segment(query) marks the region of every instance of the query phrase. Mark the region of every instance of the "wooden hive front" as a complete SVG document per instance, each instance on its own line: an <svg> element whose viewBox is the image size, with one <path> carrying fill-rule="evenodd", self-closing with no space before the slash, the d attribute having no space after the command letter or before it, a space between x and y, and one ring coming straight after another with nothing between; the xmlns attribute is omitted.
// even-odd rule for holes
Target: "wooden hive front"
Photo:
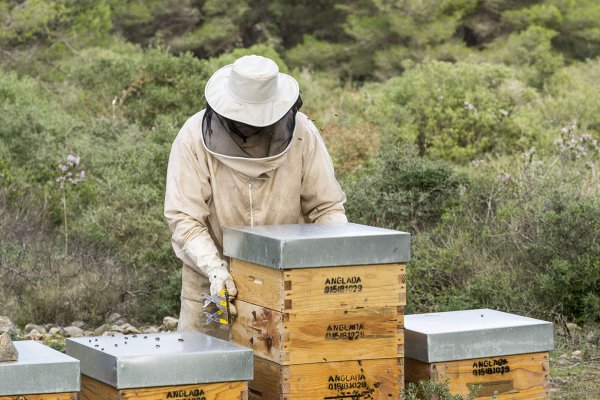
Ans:
<svg viewBox="0 0 600 400"><path fill-rule="evenodd" d="M398 399L403 388L404 379L403 374L402 358L394 358L371 360L362 360L300 364L284 366L257 356L255 360L255 378L249 382L249 400L299 400L314 399L331 400L335 399L360 400L383 400Z"/></svg>
<svg viewBox="0 0 600 400"><path fill-rule="evenodd" d="M329 361L337 361L400 357L404 355L404 306L406 302L406 284L405 265L399 264L331 267L290 270L278 270L234 259L231 262L231 273L238 287L239 296L236 302L238 315L231 331L232 341L253 348L256 355L283 365Z"/></svg>
<svg viewBox="0 0 600 400"><path fill-rule="evenodd" d="M306 225L230 228L225 230L225 254L231 257L230 269L238 290L236 302L238 313L231 330L231 337L234 342L253 348L255 356L255 377L249 384L249 398L255 400L330 399L397 399L403 387L404 323L404 309L406 302L406 288L407 234L352 224L342 225Z"/></svg>
<svg viewBox="0 0 600 400"><path fill-rule="evenodd" d="M433 380L439 382L448 382L451 392L464 395L468 394L471 387L480 386L477 399L491 399L506 400L511 399L518 400L523 399L540 400L549 398L549 356L548 352L533 353L452 361L427 363L407 358L406 362L406 382L417 382L421 380Z"/></svg>
<svg viewBox="0 0 600 400"><path fill-rule="evenodd" d="M167 399L190 400L244 400L248 399L248 393L247 382L226 382L202 384L195 384L139 388L131 388L119 389L100 381L82 374L82 387L80 397L81 400L131 400L135 399L144 400L163 400Z"/></svg>
<svg viewBox="0 0 600 400"><path fill-rule="evenodd" d="M516 400L525 399L549 399L549 352L553 347L553 331L551 323L534 319L487 309L482 309L406 316L406 337L407 347L405 363L405 373L406 383L415 383L421 380L447 381L452 393L466 395L474 385L480 387L476 398L481 399Z"/></svg>
<svg viewBox="0 0 600 400"><path fill-rule="evenodd" d="M162 400L167 399L190 400L244 400L248 398L247 381L252 378L253 368L252 351L241 346L199 333L182 332L178 333L145 334L110 337L86 337L67 340L67 353L81 361L82 385L80 399L85 400Z"/></svg>

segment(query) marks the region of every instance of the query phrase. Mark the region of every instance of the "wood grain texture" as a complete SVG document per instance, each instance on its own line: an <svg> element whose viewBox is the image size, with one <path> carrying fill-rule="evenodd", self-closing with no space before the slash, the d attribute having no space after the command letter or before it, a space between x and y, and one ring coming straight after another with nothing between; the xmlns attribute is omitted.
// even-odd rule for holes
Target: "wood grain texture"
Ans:
<svg viewBox="0 0 600 400"><path fill-rule="evenodd" d="M377 307L393 307L406 305L406 269L404 264L385 264L279 270L240 260L231 259L231 273L238 288L238 299L244 301L282 312L286 311L305 312L333 309L347 309Z"/></svg>
<svg viewBox="0 0 600 400"><path fill-rule="evenodd" d="M453 393L462 394L467 394L470 386L475 384L482 386L478 399L490 399L496 390L498 400L545 399L549 398L548 386L549 382L549 357L548 352L517 355L434 363L426 363L406 358L406 382L415 382L421 379L432 379L438 381L449 380L450 388Z"/></svg>
<svg viewBox="0 0 600 400"><path fill-rule="evenodd" d="M145 388L117 389L104 383L84 375L82 375L82 388L80 398L82 400L163 400L167 399L190 400L248 400L247 382L229 382L202 384L197 384L157 387Z"/></svg>
<svg viewBox="0 0 600 400"><path fill-rule="evenodd" d="M402 307L390 307L304 312L278 312L264 307L237 300L238 315L232 327L232 341L253 349L256 355L283 365L323 362L401 357L404 353L404 332L403 328L404 318Z"/></svg>
<svg viewBox="0 0 600 400"><path fill-rule="evenodd" d="M59 393L37 394L18 395L8 396L0 396L0 400L77 400L77 393L71 392L69 393Z"/></svg>
<svg viewBox="0 0 600 400"><path fill-rule="evenodd" d="M255 373L254 380L249 383L249 399L256 400L299 400L314 399L381 400L398 399L403 386L403 366L402 359L389 359L334 362L282 366L259 357L255 357Z"/></svg>

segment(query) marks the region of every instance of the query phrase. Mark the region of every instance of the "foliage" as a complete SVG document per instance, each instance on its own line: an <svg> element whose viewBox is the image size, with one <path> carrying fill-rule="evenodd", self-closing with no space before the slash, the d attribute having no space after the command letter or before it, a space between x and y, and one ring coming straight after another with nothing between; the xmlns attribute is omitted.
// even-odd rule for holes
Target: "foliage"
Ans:
<svg viewBox="0 0 600 400"><path fill-rule="evenodd" d="M370 107L370 119L380 126L385 135L394 139L417 144L421 156L428 155L458 162L465 162L486 153L498 153L512 150L522 134L514 124L512 115L522 102L535 98L535 93L529 89L521 89L524 85L515 80L511 70L499 65L487 64L429 62L417 65L405 72L402 76L390 79Z"/></svg>
<svg viewBox="0 0 600 400"><path fill-rule="evenodd" d="M403 400L415 400L419 399L426 400L475 400L480 389L480 386L476 385L470 385L469 392L465 397L459 394L451 394L448 382L438 382L427 380L422 380L417 383L409 383L403 394ZM495 396L492 397L494 400Z"/></svg>
<svg viewBox="0 0 600 400"><path fill-rule="evenodd" d="M65 324L78 319L97 322L103 319L117 307L127 296L127 292L133 283L130 272L119 260L118 254L115 249L73 238L70 242L70 255L64 255L61 237L54 230L47 210L39 206L34 196L24 196L18 204L10 202L5 189L0 194L0 283L0 296L3 300L3 312L9 313L20 326L33 321L41 323L48 321ZM127 311L127 306L123 304L122 309Z"/></svg>
<svg viewBox="0 0 600 400"><path fill-rule="evenodd" d="M295 76L301 85L305 112L321 131L348 196L347 211L351 221L410 231L413 235L413 260L409 269L409 312L485 307L550 318L587 322L599 319L598 269L600 98L599 4L593 0L444 0L260 1L146 1L0 0L0 191L0 293L4 308L20 322L39 321L100 320L113 310L154 321L178 311L181 267L170 246L170 234L162 216L165 171L171 143L184 120L204 107L203 88L211 72L245 54L262 54L276 60L282 71ZM56 170L66 154L77 154L85 162L86 180L68 189L68 209L63 208ZM70 236L67 255L60 240L63 230Z"/></svg>
<svg viewBox="0 0 600 400"><path fill-rule="evenodd" d="M504 40L499 40L489 45L483 55L484 60L500 62L507 65L518 66L518 72L522 79L534 87L541 88L549 77L559 70L564 64L563 56L552 48L552 40L557 36L557 32L552 30L533 25L523 31L511 34Z"/></svg>
<svg viewBox="0 0 600 400"><path fill-rule="evenodd" d="M596 306L599 293L597 280L600 261L598 246L600 219L598 211L598 179L593 177L591 171L582 174L581 162L556 159L538 159L532 151L519 160L497 161L479 164L472 172L459 201L442 215L442 222L427 234L417 238L409 283L414 286L413 306L420 310L439 310L481 307L497 308L549 318L564 316L570 320L596 320L597 314L592 307Z"/></svg>
<svg viewBox="0 0 600 400"><path fill-rule="evenodd" d="M394 229L409 230L418 233L428 230L438 223L446 207L450 205L458 195L460 188L460 180L448 165L442 162L419 158L414 147L395 146L384 152L370 165L365 168L356 180L351 180L345 185L348 198L347 208L350 220L373 226L383 226Z"/></svg>

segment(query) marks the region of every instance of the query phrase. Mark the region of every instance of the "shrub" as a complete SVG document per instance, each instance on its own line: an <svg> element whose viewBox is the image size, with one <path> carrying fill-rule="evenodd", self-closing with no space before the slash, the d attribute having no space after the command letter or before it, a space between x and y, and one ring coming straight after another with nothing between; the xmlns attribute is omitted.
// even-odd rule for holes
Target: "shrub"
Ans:
<svg viewBox="0 0 600 400"><path fill-rule="evenodd" d="M368 166L354 179L349 178L344 184L348 199L346 207L350 220L369 225L421 232L431 228L437 224L445 210L456 198L459 192L460 180L447 164L418 157L415 148L410 146L396 146L380 155L372 164Z"/></svg>
<svg viewBox="0 0 600 400"><path fill-rule="evenodd" d="M189 52L178 57L169 54L164 48L151 48L143 52L133 49L131 54L126 54L94 49L86 51L81 60L76 60L70 72L89 102L93 103L98 98L102 99L102 110L105 116L113 116L115 112L131 121L136 121L147 127L152 127L159 115L168 116L181 125L187 118L204 107L203 88L212 71L208 70L207 63L194 57Z"/></svg>
<svg viewBox="0 0 600 400"><path fill-rule="evenodd" d="M308 115L320 131L335 165L337 175L342 177L359 170L379 151L380 133L377 127L365 120L365 109L368 105L370 92L372 87L355 88L350 85L342 83L337 77L320 73L313 73L307 70L294 70L293 74L299 82L304 104L301 111Z"/></svg>
<svg viewBox="0 0 600 400"><path fill-rule="evenodd" d="M589 321L597 318L596 306L600 293L597 279L600 262L599 244L600 206L598 199L598 182L593 180L591 171L583 175L580 161L539 159L531 152L520 159L511 158L479 164L464 182L465 188L462 195L446 209L439 223L425 235L418 236L414 242L414 259L408 271L412 294L409 298L410 307L419 310L440 310L482 307L494 308L547 318L565 317L570 320Z"/></svg>
<svg viewBox="0 0 600 400"><path fill-rule="evenodd" d="M426 400L474 400L477 398L477 394L480 390L482 386L476 385L469 385L469 393L465 396L458 394L451 394L448 382L439 382L427 380L422 380L417 383L409 383L404 391L402 399L405 400L415 400L419 399ZM491 399L495 399L494 395Z"/></svg>
<svg viewBox="0 0 600 400"><path fill-rule="evenodd" d="M108 314L117 310L123 312L127 312L126 294L134 284L133 276L120 260L118 250L83 242L75 238L70 241L71 254L65 255L61 236L56 235L48 218L47 210L39 205L36 198L28 196L20 199L18 205L14 202L9 206L6 190L1 190L0 198L0 296L3 300L4 311L13 317L16 323L22 325L32 321L40 323L49 322L67 324L80 318L93 324L105 319Z"/></svg>
<svg viewBox="0 0 600 400"><path fill-rule="evenodd" d="M487 153L499 153L511 151L522 134L514 124L512 116L520 104L536 97L532 90L514 90L515 78L511 70L501 65L483 64L429 62L412 67L400 77L390 79L369 108L370 121L381 128L386 137L416 144L420 154L460 162L468 161Z"/></svg>

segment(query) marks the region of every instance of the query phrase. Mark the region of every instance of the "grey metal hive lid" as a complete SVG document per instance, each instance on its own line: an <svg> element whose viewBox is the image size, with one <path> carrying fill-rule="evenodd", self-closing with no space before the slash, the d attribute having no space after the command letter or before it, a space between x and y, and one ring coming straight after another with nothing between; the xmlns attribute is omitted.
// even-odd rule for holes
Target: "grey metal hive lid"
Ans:
<svg viewBox="0 0 600 400"><path fill-rule="evenodd" d="M549 322L488 309L471 310L411 315L405 315L405 356L414 359L425 362L439 362L550 351L554 348L553 325Z"/></svg>
<svg viewBox="0 0 600 400"><path fill-rule="evenodd" d="M145 334L118 336L85 337L67 340L66 347L67 353L81 361L81 373L98 380L118 389L207 383L250 380L253 376L253 353L251 349L200 333L188 332L175 333Z"/></svg>
<svg viewBox="0 0 600 400"><path fill-rule="evenodd" d="M224 255L231 257L278 269L395 263L409 262L410 258L410 233L350 223L337 224L312 224L268 225L249 227L233 227L224 229Z"/></svg>
<svg viewBox="0 0 600 400"><path fill-rule="evenodd" d="M10 362L0 362L0 396L35 394L79 392L80 388L80 374L79 361L62 353L34 341L29 340L13 342L18 352L18 360Z"/></svg>

